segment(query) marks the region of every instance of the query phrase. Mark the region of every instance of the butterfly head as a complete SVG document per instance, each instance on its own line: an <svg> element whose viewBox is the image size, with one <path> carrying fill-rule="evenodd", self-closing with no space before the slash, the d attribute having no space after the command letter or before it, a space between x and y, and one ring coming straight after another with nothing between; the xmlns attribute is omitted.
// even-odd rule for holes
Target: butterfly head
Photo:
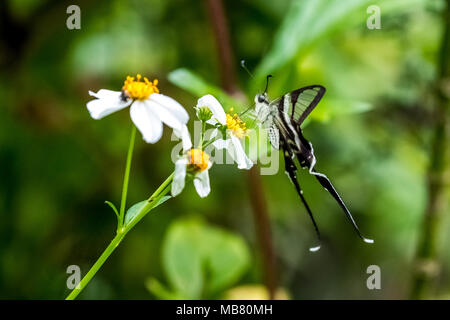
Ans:
<svg viewBox="0 0 450 320"><path fill-rule="evenodd" d="M255 97L255 110L256 118L259 124L260 124L264 123L267 119L269 115L270 111L269 102L267 95L267 93L262 93L264 94L257 94Z"/></svg>
<svg viewBox="0 0 450 320"><path fill-rule="evenodd" d="M267 104L269 103L266 91L265 93L261 94L257 94L255 97L255 104Z"/></svg>
<svg viewBox="0 0 450 320"><path fill-rule="evenodd" d="M270 104L268 98L267 92L268 88L269 80L272 75L268 75L266 79L266 86L264 92L261 94L257 94L255 97L255 111L257 119L260 123L265 123L270 113Z"/></svg>
<svg viewBox="0 0 450 320"><path fill-rule="evenodd" d="M269 79L273 76L271 75L267 75L266 80L266 85L263 93L261 94L257 94L255 97L255 103L258 104L264 104L268 105L269 104L267 92L268 92Z"/></svg>

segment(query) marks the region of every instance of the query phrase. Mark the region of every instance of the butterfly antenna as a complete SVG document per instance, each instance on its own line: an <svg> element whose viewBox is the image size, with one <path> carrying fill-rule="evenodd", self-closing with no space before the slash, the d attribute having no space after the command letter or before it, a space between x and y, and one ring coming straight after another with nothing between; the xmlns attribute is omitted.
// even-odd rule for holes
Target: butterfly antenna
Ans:
<svg viewBox="0 0 450 320"><path fill-rule="evenodd" d="M265 93L267 93L269 82L269 80L272 76L273 78L273 76L269 74L268 76L267 74L266 81L266 86L264 92Z"/></svg>
<svg viewBox="0 0 450 320"><path fill-rule="evenodd" d="M246 66L245 64L245 60L241 60L241 66L253 79L254 77L253 75Z"/></svg>
<svg viewBox="0 0 450 320"><path fill-rule="evenodd" d="M248 108L239 114L239 116L241 116L248 112L251 108L252 110L252 107L250 107Z"/></svg>
<svg viewBox="0 0 450 320"><path fill-rule="evenodd" d="M256 122L256 118L251 118L247 123L246 127L249 129L253 129L254 126ZM251 123L250 121L251 119Z"/></svg>
<svg viewBox="0 0 450 320"><path fill-rule="evenodd" d="M250 120L252 120L251 124L247 123L247 128L253 128L254 124L255 124L256 120L254 117L253 119ZM251 109L253 108L251 107L248 108L239 114L239 116L240 118Z"/></svg>
<svg viewBox="0 0 450 320"><path fill-rule="evenodd" d="M253 75L246 66L245 64L245 60L241 60L241 66L253 79L254 77ZM248 108L242 112L241 112L239 116L241 116L248 112L252 107L250 107Z"/></svg>

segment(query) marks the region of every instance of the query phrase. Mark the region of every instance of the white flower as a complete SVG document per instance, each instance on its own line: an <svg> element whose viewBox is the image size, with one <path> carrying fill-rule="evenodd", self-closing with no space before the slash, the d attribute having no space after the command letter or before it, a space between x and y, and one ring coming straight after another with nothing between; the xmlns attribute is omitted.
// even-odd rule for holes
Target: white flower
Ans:
<svg viewBox="0 0 450 320"><path fill-rule="evenodd" d="M188 150L192 148L192 144L190 136L188 129L186 125L183 125L181 129L182 130L176 129L174 129L174 133L176 137L181 138L182 142L183 150Z"/></svg>
<svg viewBox="0 0 450 320"><path fill-rule="evenodd" d="M245 123L241 121L237 114L232 115L226 114L222 106L216 98L209 94L200 98L197 103L197 108L208 107L212 113L212 118L206 122L212 125L216 125L218 123L223 126L226 126L226 139L220 138L213 142L214 147L218 149L226 149L230 155L237 164L239 169L249 169L253 166L253 162L247 156L241 144L240 139L246 135L246 130ZM218 129L214 135L220 134L219 133Z"/></svg>
<svg viewBox="0 0 450 320"><path fill-rule="evenodd" d="M177 101L167 96L160 94L157 87L158 81L150 82L146 77L142 78L139 74L135 77L128 76L124 83L121 91L114 91L102 89L95 93L89 90L89 94L97 99L88 102L87 107L92 118L96 119L100 119L112 113L130 106L130 116L133 122L142 134L145 141L149 143L155 143L161 138L163 129L163 123L174 129L182 139L185 131L185 126L189 119L187 112Z"/></svg>
<svg viewBox="0 0 450 320"><path fill-rule="evenodd" d="M177 196L184 189L186 176L188 174L193 175L193 182L197 192L200 197L205 197L210 193L209 170L212 165L209 155L199 149L190 149L188 150L183 148L183 156L176 161L174 175L171 190L172 196Z"/></svg>

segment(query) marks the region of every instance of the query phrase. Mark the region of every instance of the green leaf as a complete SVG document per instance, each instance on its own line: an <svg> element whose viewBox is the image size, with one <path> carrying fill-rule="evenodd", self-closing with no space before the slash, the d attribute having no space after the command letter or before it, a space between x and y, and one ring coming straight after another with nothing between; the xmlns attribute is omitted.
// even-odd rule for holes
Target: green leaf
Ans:
<svg viewBox="0 0 450 320"><path fill-rule="evenodd" d="M217 293L227 288L239 280L240 277L245 271L248 266L249 258L249 254L245 243L242 238L235 235L227 231L214 227L210 227L205 230L205 255L208 278L209 278L207 291L211 293Z"/></svg>
<svg viewBox="0 0 450 320"><path fill-rule="evenodd" d="M144 200L135 204L127 210L125 217L125 226L132 222L140 212L144 206L148 204L148 200ZM146 213L152 210L157 207L172 197L168 195L165 196L161 197L155 204L147 209L145 213Z"/></svg>
<svg viewBox="0 0 450 320"><path fill-rule="evenodd" d="M201 250L199 250L201 243L201 227L195 225L191 225L180 222L176 222L170 226L163 245L163 266L169 282L172 288L179 294L189 299L200 299L201 293L203 287L202 264Z"/></svg>
<svg viewBox="0 0 450 320"><path fill-rule="evenodd" d="M163 266L169 282L174 291L179 295L191 299L198 299L210 296L230 286L240 278L249 265L249 256L248 249L242 238L224 230L206 224L198 220L180 220L171 225L164 241L163 250Z"/></svg>
<svg viewBox="0 0 450 320"><path fill-rule="evenodd" d="M159 299L162 300L183 300L184 298L175 293L171 291L158 281L158 280L154 278L150 278L146 280L145 285L147 289Z"/></svg>
<svg viewBox="0 0 450 320"><path fill-rule="evenodd" d="M262 79L265 75L270 73L282 66L295 56L300 49L307 44L306 38L307 38L311 31L306 28L309 27L313 24L311 20L318 15L317 13L322 5L322 0L307 0L305 1L293 1L280 27L275 36L272 47L255 71L256 80Z"/></svg>
<svg viewBox="0 0 450 320"><path fill-rule="evenodd" d="M183 68L173 70L168 76L169 81L175 85L189 92L195 96L200 97L207 94L210 94L216 97L223 105L224 109L227 109L231 107L242 107L245 103L234 98L229 95L224 91L220 88L214 85L209 83L203 79L197 74L190 70Z"/></svg>
<svg viewBox="0 0 450 320"><path fill-rule="evenodd" d="M110 206L115 213L118 219L119 219L119 213L116 207L113 203L109 201L105 201L106 204Z"/></svg>
<svg viewBox="0 0 450 320"><path fill-rule="evenodd" d="M138 215L141 210L148 202L148 200L144 200L135 204L128 209L125 216L125 225L127 225Z"/></svg>
<svg viewBox="0 0 450 320"><path fill-rule="evenodd" d="M358 101L343 99L336 99L331 98L327 99L324 99L320 107L315 109L305 123L306 124L311 120L315 120L325 122L335 117L345 115L351 114L355 114L367 112L373 109L373 104L365 101Z"/></svg>
<svg viewBox="0 0 450 320"><path fill-rule="evenodd" d="M325 36L342 31L355 26L361 25L362 29L366 27L365 22L368 17L366 10L368 6L372 4L379 5L383 14L400 12L406 8L410 8L416 5L424 4L425 0L385 0L381 1L365 0L343 0L339 1L317 0L305 0L303 1L292 1L292 4L274 38L272 46L268 53L261 62L255 73L255 86L260 86L265 76L284 66L315 43L320 39Z"/></svg>
<svg viewBox="0 0 450 320"><path fill-rule="evenodd" d="M153 209L159 206L171 198L173 197L169 195L165 195L167 196L164 196L160 199L159 200L156 205L155 205L151 208Z"/></svg>

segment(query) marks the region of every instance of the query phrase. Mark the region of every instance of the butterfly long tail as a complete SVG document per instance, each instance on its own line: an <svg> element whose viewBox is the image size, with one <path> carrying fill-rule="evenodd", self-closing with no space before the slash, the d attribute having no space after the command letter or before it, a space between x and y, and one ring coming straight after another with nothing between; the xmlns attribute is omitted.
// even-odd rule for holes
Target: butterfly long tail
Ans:
<svg viewBox="0 0 450 320"><path fill-rule="evenodd" d="M372 243L375 241L374 240L364 237L361 233L353 217L340 196L335 189L331 182L326 175L323 174L310 169L310 173L316 177L316 178L319 182L333 197L338 203L343 210L347 217L350 222L358 235L364 242L368 243Z"/></svg>
<svg viewBox="0 0 450 320"><path fill-rule="evenodd" d="M297 168L292 160L290 156L285 154L285 162L286 172L294 186L304 205L306 209L314 227L317 238L319 243L317 246L309 248L310 252L317 252L321 247L321 237L320 232L311 210L305 199L303 195L303 191L301 189L297 179L297 173L296 175Z"/></svg>

